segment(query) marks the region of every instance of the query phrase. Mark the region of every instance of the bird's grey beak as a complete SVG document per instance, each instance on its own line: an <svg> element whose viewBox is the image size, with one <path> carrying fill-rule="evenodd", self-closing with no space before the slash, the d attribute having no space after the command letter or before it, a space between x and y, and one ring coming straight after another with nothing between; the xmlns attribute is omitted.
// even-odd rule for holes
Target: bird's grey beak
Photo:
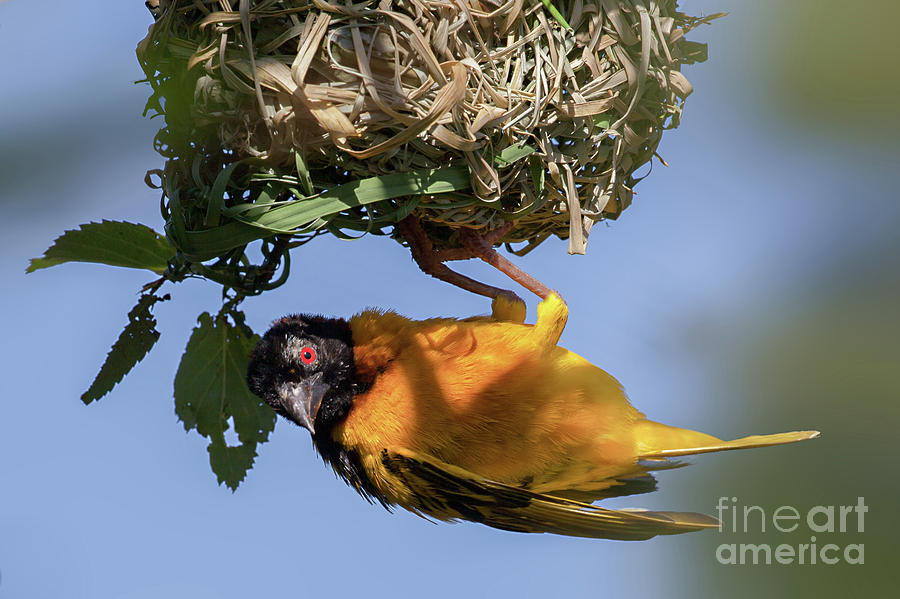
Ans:
<svg viewBox="0 0 900 599"><path fill-rule="evenodd" d="M283 407L294 422L308 429L311 433L315 433L314 423L323 398L329 386L322 382L322 372L316 374L300 382L287 383L280 388L279 393Z"/></svg>

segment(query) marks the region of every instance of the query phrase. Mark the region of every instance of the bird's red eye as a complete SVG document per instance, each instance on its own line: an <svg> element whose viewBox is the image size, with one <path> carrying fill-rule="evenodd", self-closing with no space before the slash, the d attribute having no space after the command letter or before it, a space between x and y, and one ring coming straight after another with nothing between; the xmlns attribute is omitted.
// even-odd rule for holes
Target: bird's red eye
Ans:
<svg viewBox="0 0 900 599"><path fill-rule="evenodd" d="M305 364L311 364L315 362L317 358L316 351L311 347L302 347L300 354L301 361Z"/></svg>

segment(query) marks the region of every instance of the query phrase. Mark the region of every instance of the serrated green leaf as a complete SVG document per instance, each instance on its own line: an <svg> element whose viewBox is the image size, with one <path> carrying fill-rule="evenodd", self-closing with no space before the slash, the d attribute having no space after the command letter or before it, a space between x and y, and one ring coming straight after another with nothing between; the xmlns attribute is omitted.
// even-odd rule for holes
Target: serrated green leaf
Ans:
<svg viewBox="0 0 900 599"><path fill-rule="evenodd" d="M248 470L252 468L256 455L256 443L233 446L228 446L222 438L215 438L208 446L210 465L217 478L219 484L224 484L234 492L244 479Z"/></svg>
<svg viewBox="0 0 900 599"><path fill-rule="evenodd" d="M166 270L168 261L176 252L164 237L144 225L127 222L103 220L99 223L91 223L80 225L79 229L66 231L62 236L58 237L42 257L32 259L25 272L29 272L67 262L87 262L142 269L148 269L159 274Z"/></svg>
<svg viewBox="0 0 900 599"><path fill-rule="evenodd" d="M198 319L199 324L192 333L175 377L174 389L176 413L184 424L186 430L194 429L211 440L209 448L211 465L220 481L235 489L253 463L257 444L266 441L275 424L275 412L247 389L245 379L249 353L259 338L232 325L225 316L214 317L204 312ZM225 446L224 435L230 417L233 421L241 445L234 447Z"/></svg>
<svg viewBox="0 0 900 599"><path fill-rule="evenodd" d="M128 323L112 347L102 367L88 390L80 398L86 405L105 396L140 361L146 356L159 338L160 334L156 329L156 320L151 313L151 307L163 298L150 294L144 294L128 314Z"/></svg>

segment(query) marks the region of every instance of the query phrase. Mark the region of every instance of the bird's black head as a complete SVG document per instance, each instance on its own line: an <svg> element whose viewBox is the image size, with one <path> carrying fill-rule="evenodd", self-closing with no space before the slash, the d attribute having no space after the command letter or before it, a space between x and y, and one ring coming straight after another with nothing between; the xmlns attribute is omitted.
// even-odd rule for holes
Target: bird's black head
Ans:
<svg viewBox="0 0 900 599"><path fill-rule="evenodd" d="M331 319L319 316L292 315L275 322L259 342L250 355L247 378L249 389L261 398L281 415L306 428L315 436L328 432L334 424L347 414L354 394L353 384L355 375L351 330L348 322L342 319Z"/></svg>

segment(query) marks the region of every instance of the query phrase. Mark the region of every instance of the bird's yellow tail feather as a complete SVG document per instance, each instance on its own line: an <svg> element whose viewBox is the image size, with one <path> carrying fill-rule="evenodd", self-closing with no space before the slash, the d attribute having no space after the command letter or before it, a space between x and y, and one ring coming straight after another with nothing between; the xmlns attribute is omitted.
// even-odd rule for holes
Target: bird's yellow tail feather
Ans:
<svg viewBox="0 0 900 599"><path fill-rule="evenodd" d="M670 426L647 420L643 420L638 423L635 431L638 442L639 459L659 459L713 452L761 447L797 442L818 437L820 431L798 431L765 435L755 435L729 441L724 441L706 434Z"/></svg>

